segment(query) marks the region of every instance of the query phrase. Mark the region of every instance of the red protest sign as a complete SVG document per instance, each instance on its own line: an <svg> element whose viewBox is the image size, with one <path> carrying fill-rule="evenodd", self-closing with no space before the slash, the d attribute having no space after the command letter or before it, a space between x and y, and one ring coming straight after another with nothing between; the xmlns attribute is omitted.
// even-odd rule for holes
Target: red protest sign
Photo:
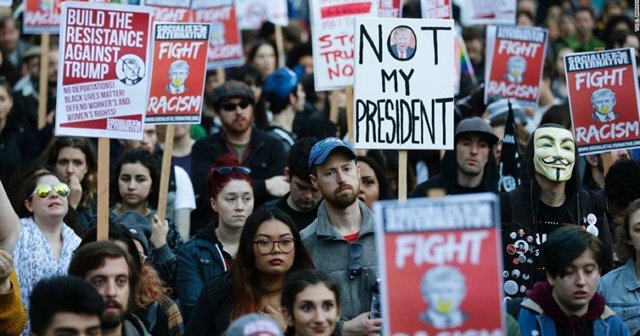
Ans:
<svg viewBox="0 0 640 336"><path fill-rule="evenodd" d="M452 19L452 5L451 0L421 0L422 18L439 19Z"/></svg>
<svg viewBox="0 0 640 336"><path fill-rule="evenodd" d="M153 61L154 69L152 75L146 119L146 123L157 124L199 123L202 109L204 84L205 77L210 25L190 23L155 23L153 27L154 45Z"/></svg>
<svg viewBox="0 0 640 336"><path fill-rule="evenodd" d="M487 28L487 61L488 67L485 73L485 104L490 97L514 98L523 106L533 108L537 107L539 96L539 85L542 73L548 33L546 29L504 26L492 26Z"/></svg>
<svg viewBox="0 0 640 336"><path fill-rule="evenodd" d="M150 62L149 41L150 16L149 11L140 6L95 4L74 2L65 2L63 6L62 24L60 34L61 69L58 74L56 117L56 135L103 137L130 139L142 139L143 112L147 105Z"/></svg>
<svg viewBox="0 0 640 336"><path fill-rule="evenodd" d="M451 196L440 199L411 199L405 202L383 201L376 203L378 256L382 271L382 289L383 325L385 335L435 335L443 331L448 335L501 335L503 328L501 277L501 261L497 196L490 194Z"/></svg>
<svg viewBox="0 0 640 336"><path fill-rule="evenodd" d="M385 18L400 18L402 15L402 0L380 0L378 11L378 17Z"/></svg>
<svg viewBox="0 0 640 336"><path fill-rule="evenodd" d="M598 52L590 52L570 54L564 57L567 85L569 96L573 130L577 148L580 155L640 147L640 121L637 75L634 49L617 49Z"/></svg>
<svg viewBox="0 0 640 336"><path fill-rule="evenodd" d="M211 24L211 30L209 42L208 62L207 69L213 69L223 67L228 67L240 65L244 63L244 55L242 45L242 41L236 15L235 7L233 1L225 0L212 0L194 4L193 21L195 22Z"/></svg>
<svg viewBox="0 0 640 336"><path fill-rule="evenodd" d="M192 20L192 12L189 1L177 0L143 0L141 4L150 8L151 8L152 18L152 22L160 21L165 22L188 22Z"/></svg>

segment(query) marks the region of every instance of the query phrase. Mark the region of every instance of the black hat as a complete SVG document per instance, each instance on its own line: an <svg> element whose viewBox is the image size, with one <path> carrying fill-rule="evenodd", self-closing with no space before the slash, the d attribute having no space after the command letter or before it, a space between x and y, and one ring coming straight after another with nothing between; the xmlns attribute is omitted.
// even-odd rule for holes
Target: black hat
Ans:
<svg viewBox="0 0 640 336"><path fill-rule="evenodd" d="M458 139L462 134L471 133L476 133L481 134L486 136L491 146L500 140L494 133L493 130L489 124L483 119L479 117L473 117L471 118L463 119L458 125L455 132L455 142L457 143Z"/></svg>

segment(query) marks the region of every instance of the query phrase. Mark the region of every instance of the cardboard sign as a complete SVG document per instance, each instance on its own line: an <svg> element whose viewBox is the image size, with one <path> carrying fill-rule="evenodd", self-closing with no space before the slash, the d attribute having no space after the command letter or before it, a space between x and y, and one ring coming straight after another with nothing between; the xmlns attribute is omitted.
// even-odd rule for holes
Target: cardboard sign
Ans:
<svg viewBox="0 0 640 336"><path fill-rule="evenodd" d="M310 1L314 74L315 90L321 91L338 89L353 85L354 81L354 17L376 17L378 10L378 0L319 0L317 1Z"/></svg>
<svg viewBox="0 0 640 336"><path fill-rule="evenodd" d="M378 17L385 18L400 18L402 15L402 0L380 0L378 11Z"/></svg>
<svg viewBox="0 0 640 336"><path fill-rule="evenodd" d="M47 33L58 34L60 27L60 8L62 0L45 1L39 0L25 0L24 3L23 32L29 34L38 34Z"/></svg>
<svg viewBox="0 0 640 336"><path fill-rule="evenodd" d="M567 85L569 96L572 122L576 146L581 155L640 147L640 120L636 61L634 48L592 52L578 53L566 55L564 59L565 63Z"/></svg>
<svg viewBox="0 0 640 336"><path fill-rule="evenodd" d="M451 0L420 0L422 18L437 19L452 19L452 5Z"/></svg>
<svg viewBox="0 0 640 336"><path fill-rule="evenodd" d="M150 65L151 59L149 50L150 12L146 7L124 5L65 2L62 7L62 24L60 32L60 42L61 68L58 73L56 117L56 135L101 137L125 139L142 139L144 115L147 105Z"/></svg>
<svg viewBox="0 0 640 336"><path fill-rule="evenodd" d="M152 18L152 22L188 22L192 20L192 12L189 1L179 0L144 0L140 3L144 6L151 8Z"/></svg>
<svg viewBox="0 0 640 336"><path fill-rule="evenodd" d="M489 26L487 30L487 53L485 77L486 86L484 96L485 104L490 97L515 98L521 106L534 109L538 106L539 92L539 86L542 74L548 33L546 29L509 26Z"/></svg>
<svg viewBox="0 0 640 336"><path fill-rule="evenodd" d="M355 43L356 50L354 100L355 148L378 149L453 149L454 130L454 106L453 101L454 77L454 52L453 48L455 35L453 28L453 20L377 19L357 17Z"/></svg>
<svg viewBox="0 0 640 336"><path fill-rule="evenodd" d="M499 25L514 25L516 21L516 0L461 0L461 21L464 26L488 24Z"/></svg>
<svg viewBox="0 0 640 336"><path fill-rule="evenodd" d="M375 204L377 252L382 276L381 297L384 335L406 336L423 335L503 335L503 318L501 280L502 269L499 233L500 227L498 197L493 194L486 193L470 195L457 195L439 199L429 198L411 199L404 201L380 201Z"/></svg>
<svg viewBox="0 0 640 336"><path fill-rule="evenodd" d="M192 4L194 22L211 24L211 29L207 62L207 69L214 69L222 67L230 67L244 64L244 54L241 35L238 27L235 8L232 0L202 0L198 1L194 0Z"/></svg>
<svg viewBox="0 0 640 336"><path fill-rule="evenodd" d="M263 0L236 0L236 11L238 19L238 25L240 29L245 30L260 29L262 25L265 21L269 21L277 25L284 26L288 26L289 24L287 2L286 0L271 0L267 1Z"/></svg>
<svg viewBox="0 0 640 336"><path fill-rule="evenodd" d="M210 26L206 24L184 23L155 23L153 27L154 47L153 60L153 69L146 119L146 123L153 124L192 124L200 122L203 99L203 95Z"/></svg>

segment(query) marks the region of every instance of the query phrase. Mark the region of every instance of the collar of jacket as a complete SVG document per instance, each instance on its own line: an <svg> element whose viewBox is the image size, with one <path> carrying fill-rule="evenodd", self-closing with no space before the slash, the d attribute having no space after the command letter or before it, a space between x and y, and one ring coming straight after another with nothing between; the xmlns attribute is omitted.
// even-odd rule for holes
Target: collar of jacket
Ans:
<svg viewBox="0 0 640 336"><path fill-rule="evenodd" d="M343 238L329 221L329 218L324 200L318 208L317 225L317 231L316 233L320 239L326 239L343 240ZM362 201L357 200L362 217L362 222L360 232L360 237L374 232L374 227L372 213Z"/></svg>

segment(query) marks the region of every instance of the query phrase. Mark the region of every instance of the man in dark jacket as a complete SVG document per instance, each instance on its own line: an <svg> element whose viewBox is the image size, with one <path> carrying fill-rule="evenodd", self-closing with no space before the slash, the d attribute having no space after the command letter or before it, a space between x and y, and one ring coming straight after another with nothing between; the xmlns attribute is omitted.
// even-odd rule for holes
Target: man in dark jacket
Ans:
<svg viewBox="0 0 640 336"><path fill-rule="evenodd" d="M410 198L425 197L431 189L442 189L448 195L484 192L497 192L499 175L492 149L498 139L489 124L479 117L472 117L461 121L456 128L455 139L455 150L446 152L442 161L441 173L416 186L409 196Z"/></svg>
<svg viewBox="0 0 640 336"><path fill-rule="evenodd" d="M612 238L605 212L605 201L599 194L581 189L577 162L578 156L572 132L559 125L553 124L546 124L538 127L531 136L524 155L523 183L512 191L501 195L502 222L505 268L503 275L505 282L503 287L507 296L520 298L535 281L543 281L547 278L538 257L541 252L540 245L545 242L548 235L562 226L577 225L599 238L604 245L605 257L602 265L605 272L612 267Z"/></svg>
<svg viewBox="0 0 640 336"><path fill-rule="evenodd" d="M281 142L273 136L253 127L255 98L252 89L241 81L229 80L212 92L211 99L215 112L222 122L222 128L220 132L198 141L194 145L192 149L192 180L196 195L196 210L192 212L192 232L203 227L207 222L211 214L206 188L206 180L211 164L215 162L218 157L226 153L234 153L240 164L250 168L254 185L255 207L259 206L271 199L285 195L289 190L289 184L283 174L287 154Z"/></svg>

